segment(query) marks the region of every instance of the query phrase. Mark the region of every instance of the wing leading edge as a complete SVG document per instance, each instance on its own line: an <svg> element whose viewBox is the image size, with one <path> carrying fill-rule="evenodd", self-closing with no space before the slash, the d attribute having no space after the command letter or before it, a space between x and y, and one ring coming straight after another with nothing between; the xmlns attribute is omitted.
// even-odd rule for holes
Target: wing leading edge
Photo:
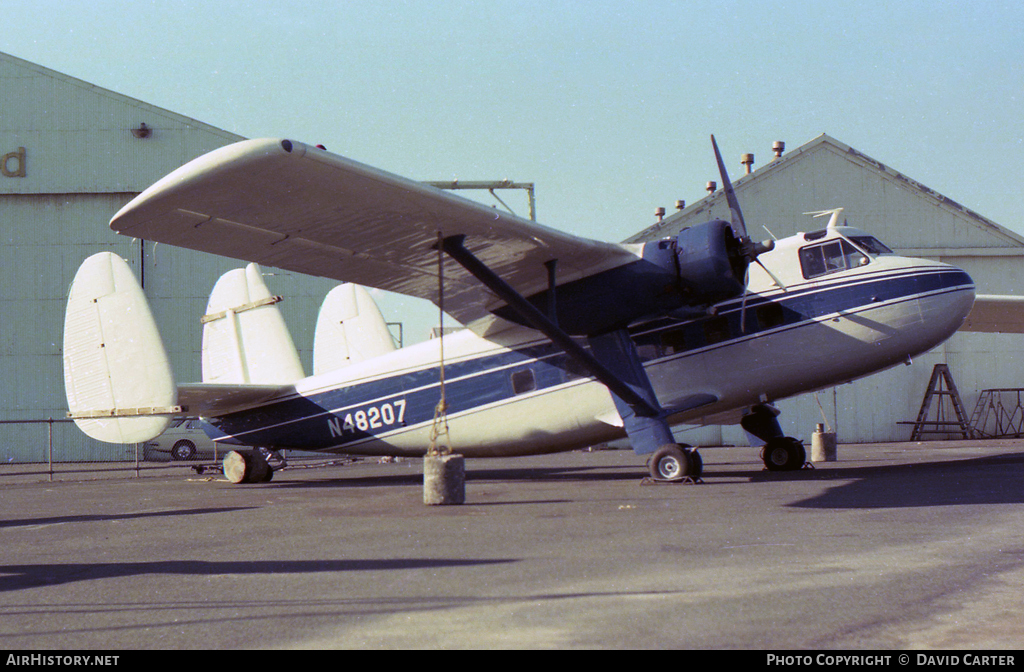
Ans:
<svg viewBox="0 0 1024 672"><path fill-rule="evenodd" d="M978 294L975 299L972 309L960 330L965 331L995 333L1024 333L1024 297L1012 295L988 295Z"/></svg>
<svg viewBox="0 0 1024 672"><path fill-rule="evenodd" d="M548 288L547 261L558 260L559 285L637 260L634 247L576 237L457 196L297 142L271 139L238 142L197 158L157 182L124 207L111 221L111 229L126 235L217 254L312 275L346 281L435 301L438 294L438 236L464 235L466 247L525 297ZM482 334L496 320L490 312L503 304L453 260L444 259L445 311Z"/></svg>

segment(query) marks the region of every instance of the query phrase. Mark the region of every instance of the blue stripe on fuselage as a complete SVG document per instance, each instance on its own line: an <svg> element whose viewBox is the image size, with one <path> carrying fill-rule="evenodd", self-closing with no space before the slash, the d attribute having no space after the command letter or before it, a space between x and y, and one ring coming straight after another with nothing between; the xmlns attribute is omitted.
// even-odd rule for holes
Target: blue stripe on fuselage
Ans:
<svg viewBox="0 0 1024 672"><path fill-rule="evenodd" d="M311 449L337 448L375 438L387 441L387 435L432 421L439 396L439 368L435 366L282 400L259 408L211 419L218 442ZM954 268L934 268L838 278L833 283L791 288L766 296L750 294L743 311L741 299L719 304L717 315L685 322L658 319L630 329L643 361L690 354L711 346L721 347L762 333L791 327L838 312L973 286L968 274ZM581 379L585 375L551 342L538 342L445 365L447 413L452 416L483 406L503 403L517 396L511 376L529 369L533 378L520 393L540 392ZM741 333L741 311L745 329Z"/></svg>

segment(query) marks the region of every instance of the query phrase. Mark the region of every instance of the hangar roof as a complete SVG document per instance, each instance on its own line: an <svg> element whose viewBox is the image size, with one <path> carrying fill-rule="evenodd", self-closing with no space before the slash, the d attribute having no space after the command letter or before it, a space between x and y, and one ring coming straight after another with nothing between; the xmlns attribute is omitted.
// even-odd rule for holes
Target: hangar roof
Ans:
<svg viewBox="0 0 1024 672"><path fill-rule="evenodd" d="M203 153L244 138L235 134L114 92L4 53L0 54L0 157L6 157L0 177L0 194L81 193L137 193L175 168ZM144 123L149 132L140 130Z"/></svg>
<svg viewBox="0 0 1024 672"><path fill-rule="evenodd" d="M806 213L842 207L849 224L877 233L892 247L903 254L923 256L1024 255L1024 237L992 221L857 150L823 133L804 145L768 162L749 174L733 181L751 235L756 238L762 224L779 238L799 232L823 228L827 220L812 220ZM627 242L640 242L672 235L683 227L716 218L729 219L723 190L719 190L631 237Z"/></svg>

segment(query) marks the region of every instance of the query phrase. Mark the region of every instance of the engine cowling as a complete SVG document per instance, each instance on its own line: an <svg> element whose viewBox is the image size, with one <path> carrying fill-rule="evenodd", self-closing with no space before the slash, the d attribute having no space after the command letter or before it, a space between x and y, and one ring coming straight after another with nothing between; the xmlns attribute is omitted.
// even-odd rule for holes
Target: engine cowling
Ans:
<svg viewBox="0 0 1024 672"><path fill-rule="evenodd" d="M716 220L682 230L676 237L644 243L641 258L635 262L559 286L555 289L556 321L560 329L573 336L591 336L622 328L643 319L649 319L687 307L701 308L743 294L746 267L749 262L741 243L734 235L728 222ZM547 313L549 292L545 291L527 298L538 310ZM495 311L499 316L514 322L524 323L514 310L506 307Z"/></svg>
<svg viewBox="0 0 1024 672"><path fill-rule="evenodd" d="M713 304L741 294L744 290L746 269L749 261L744 252L741 241L734 236L730 224L722 220L716 220L682 230L676 237L679 279L690 305L699 304Z"/></svg>

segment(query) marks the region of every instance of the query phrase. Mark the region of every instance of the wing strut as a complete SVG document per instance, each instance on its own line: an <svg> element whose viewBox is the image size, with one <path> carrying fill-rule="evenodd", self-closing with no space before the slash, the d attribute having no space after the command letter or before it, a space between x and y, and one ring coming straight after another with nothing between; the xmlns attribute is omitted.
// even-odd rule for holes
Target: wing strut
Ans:
<svg viewBox="0 0 1024 672"><path fill-rule="evenodd" d="M445 252L516 311L533 327L549 338L568 355L629 406L637 416L656 418L663 414L652 394L647 398L627 383L575 341L542 312L535 307L464 247L464 235L457 235L441 239L441 243Z"/></svg>
<svg viewBox="0 0 1024 672"><path fill-rule="evenodd" d="M593 355L576 342L551 319L528 301L465 248L463 234L440 239L440 248L521 315L529 324L549 338L570 357L609 389L634 451L638 454L649 454L668 444L675 443L667 418L671 415L703 406L718 401L715 395L698 393L669 408L661 408L628 330L624 328L587 337ZM549 261L549 310L554 316L554 263Z"/></svg>
<svg viewBox="0 0 1024 672"><path fill-rule="evenodd" d="M609 365L614 371L613 375L630 389L653 406L659 408L659 413L656 417L645 416L626 402L613 389L613 400L635 453L640 454L652 453L663 446L676 443L666 419L668 413L661 409L635 346L627 330L623 328L609 333L588 337L588 341L595 356Z"/></svg>

